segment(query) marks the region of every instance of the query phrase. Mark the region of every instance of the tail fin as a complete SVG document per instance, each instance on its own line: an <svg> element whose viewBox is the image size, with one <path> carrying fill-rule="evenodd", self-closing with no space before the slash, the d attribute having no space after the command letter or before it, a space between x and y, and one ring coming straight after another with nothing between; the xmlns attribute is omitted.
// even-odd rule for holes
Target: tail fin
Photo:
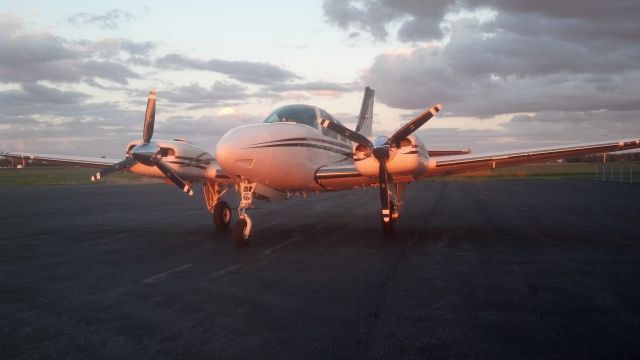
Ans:
<svg viewBox="0 0 640 360"><path fill-rule="evenodd" d="M364 136L372 136L373 107L374 103L374 97L375 91L367 86L365 89L364 95L356 129L356 132Z"/></svg>

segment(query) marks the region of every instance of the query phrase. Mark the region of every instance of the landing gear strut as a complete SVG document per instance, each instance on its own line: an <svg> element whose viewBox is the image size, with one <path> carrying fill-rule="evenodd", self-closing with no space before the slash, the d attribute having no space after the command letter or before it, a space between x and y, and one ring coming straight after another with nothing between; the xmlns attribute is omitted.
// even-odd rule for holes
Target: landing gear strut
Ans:
<svg viewBox="0 0 640 360"><path fill-rule="evenodd" d="M383 209L381 215L381 223L383 232L392 232L394 229L394 224L399 217L401 208L404 204L404 200L405 184L401 183L390 184L391 191L389 191L389 209Z"/></svg>
<svg viewBox="0 0 640 360"><path fill-rule="evenodd" d="M207 182L203 184L205 200L209 212L213 214L213 221L215 226L218 231L222 231L227 229L231 222L231 211L227 202L220 200L221 196L228 190L220 184Z"/></svg>
<svg viewBox="0 0 640 360"><path fill-rule="evenodd" d="M233 236L236 247L242 247L249 244L251 228L252 228L252 222L250 218L246 213L246 209L250 207L253 199L253 194L256 184L244 180L239 184L238 184L241 196L240 205L238 209L238 220L235 225L234 228Z"/></svg>

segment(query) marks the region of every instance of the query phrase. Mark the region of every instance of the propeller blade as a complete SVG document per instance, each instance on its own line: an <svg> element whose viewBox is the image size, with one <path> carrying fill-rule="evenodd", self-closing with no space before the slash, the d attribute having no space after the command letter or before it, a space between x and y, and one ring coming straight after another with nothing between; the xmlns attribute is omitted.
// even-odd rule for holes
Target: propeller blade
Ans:
<svg viewBox="0 0 640 360"><path fill-rule="evenodd" d="M349 140L356 143L367 146L371 147L371 142L366 137L343 126L339 124L325 119L321 119L320 124L323 127L335 132L340 135Z"/></svg>
<svg viewBox="0 0 640 360"><path fill-rule="evenodd" d="M434 116L442 109L442 104L438 104L430 109L425 111L409 122L403 126L392 135L389 139L390 143L394 144L410 135L411 134L423 125Z"/></svg>
<svg viewBox="0 0 640 360"><path fill-rule="evenodd" d="M162 161L158 159L151 160L157 168L168 178L183 191L190 196L192 196L193 192L192 188L181 179L178 175L174 173L167 164Z"/></svg>
<svg viewBox="0 0 640 360"><path fill-rule="evenodd" d="M385 223L391 222L391 206L389 192L389 179L385 161L379 161L379 185L381 206L382 218Z"/></svg>
<svg viewBox="0 0 640 360"><path fill-rule="evenodd" d="M132 158L126 158L120 162L108 167L101 170L91 177L91 181L95 182L100 180L101 178L110 174L113 172L133 166L136 162L136 160Z"/></svg>
<svg viewBox="0 0 640 360"><path fill-rule="evenodd" d="M156 89L152 88L149 93L147 105L146 109L144 125L143 132L143 143L149 143L152 137L154 129L155 116L156 104Z"/></svg>

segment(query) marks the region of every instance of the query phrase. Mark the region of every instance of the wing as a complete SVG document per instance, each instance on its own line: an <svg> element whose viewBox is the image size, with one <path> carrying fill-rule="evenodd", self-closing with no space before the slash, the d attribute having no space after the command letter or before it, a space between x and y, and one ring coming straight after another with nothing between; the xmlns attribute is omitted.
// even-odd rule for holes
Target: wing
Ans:
<svg viewBox="0 0 640 360"><path fill-rule="evenodd" d="M95 157L71 156L44 154L3 152L0 156L13 159L18 164L24 164L32 162L61 165L67 165L100 169L107 169L121 162L123 160ZM217 162L213 162L205 168L194 168L187 172L183 168L177 167L173 170L181 175L182 178L191 182L202 182L207 181L228 184L233 184L233 179L222 171ZM163 174L152 167L138 163L130 167L133 172L143 175L164 178Z"/></svg>
<svg viewBox="0 0 640 360"><path fill-rule="evenodd" d="M541 162L575 155L596 154L640 148L640 139L628 139L624 140L598 143L578 144L570 146L542 148L507 152L480 154L473 155L469 154L450 156L441 156L425 160L424 167L428 170L421 174L392 175L395 183L411 182L425 178L488 169L492 169L530 163ZM328 190L338 190L378 184L377 176L365 176L359 173L354 165L345 165L343 166L326 166L318 169L315 176L316 183Z"/></svg>
<svg viewBox="0 0 640 360"><path fill-rule="evenodd" d="M19 164L23 162L33 162L53 164L64 165L70 165L93 168L105 168L113 165L122 160L116 159L111 159L96 157L67 156L44 154L22 153L5 152L7 153L0 153L1 156L13 159Z"/></svg>
<svg viewBox="0 0 640 360"><path fill-rule="evenodd" d="M496 153L478 154L473 155L469 154L465 155L447 156L429 159L426 173L419 177L420 178L453 174L479 170L494 169L498 167L505 167L523 164L547 161L577 155L596 154L640 148L640 139L625 139L627 140L571 145L573 146L541 148L535 149Z"/></svg>

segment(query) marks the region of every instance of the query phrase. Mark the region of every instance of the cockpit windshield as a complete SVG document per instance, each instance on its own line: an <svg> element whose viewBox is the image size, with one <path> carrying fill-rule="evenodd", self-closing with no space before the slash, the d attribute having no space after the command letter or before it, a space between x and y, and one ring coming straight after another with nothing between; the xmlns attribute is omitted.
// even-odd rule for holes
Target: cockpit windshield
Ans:
<svg viewBox="0 0 640 360"><path fill-rule="evenodd" d="M314 128L318 128L316 110L314 107L306 105L288 105L280 108L276 110L265 119L263 123L289 122L293 122L309 126Z"/></svg>

